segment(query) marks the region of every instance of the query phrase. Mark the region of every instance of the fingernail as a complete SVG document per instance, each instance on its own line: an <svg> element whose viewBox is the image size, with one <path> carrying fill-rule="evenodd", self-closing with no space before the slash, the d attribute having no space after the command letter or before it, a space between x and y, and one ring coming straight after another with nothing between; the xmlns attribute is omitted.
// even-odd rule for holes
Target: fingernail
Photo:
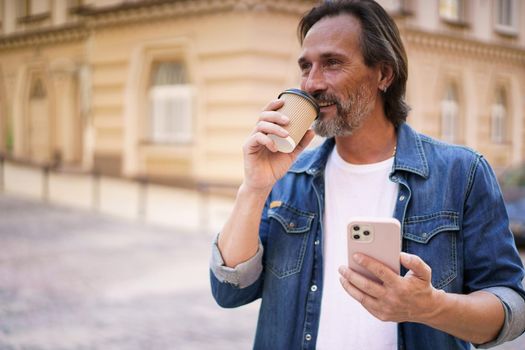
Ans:
<svg viewBox="0 0 525 350"><path fill-rule="evenodd" d="M357 263L361 264L363 259L361 255L362 254L355 254L354 253L353 258Z"/></svg>

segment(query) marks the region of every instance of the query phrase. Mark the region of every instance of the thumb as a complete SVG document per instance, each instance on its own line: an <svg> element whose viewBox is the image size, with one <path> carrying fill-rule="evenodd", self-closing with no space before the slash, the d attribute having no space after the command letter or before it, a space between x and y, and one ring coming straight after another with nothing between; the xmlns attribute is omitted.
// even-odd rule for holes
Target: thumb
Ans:
<svg viewBox="0 0 525 350"><path fill-rule="evenodd" d="M421 258L416 255L406 253L402 252L400 257L401 259L401 264L407 269L411 271L412 275L419 278L427 281L431 281L431 269Z"/></svg>

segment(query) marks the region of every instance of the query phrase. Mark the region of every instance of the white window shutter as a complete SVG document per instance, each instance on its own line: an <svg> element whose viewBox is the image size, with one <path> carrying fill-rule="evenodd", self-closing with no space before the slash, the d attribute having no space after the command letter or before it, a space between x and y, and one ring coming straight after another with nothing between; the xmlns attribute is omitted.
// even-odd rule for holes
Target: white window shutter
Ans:
<svg viewBox="0 0 525 350"><path fill-rule="evenodd" d="M505 107L500 104L496 104L492 106L491 124L491 138L494 143L502 143L505 141L506 115Z"/></svg>
<svg viewBox="0 0 525 350"><path fill-rule="evenodd" d="M458 111L458 107L456 101L452 100L443 100L442 103L442 116L441 114L442 122L442 139L447 142L456 142L457 134Z"/></svg>
<svg viewBox="0 0 525 350"><path fill-rule="evenodd" d="M150 89L150 97L152 121L152 138L154 142L167 143L186 143L191 142L193 125L192 120L192 109L193 93L190 85L169 85L155 86Z"/></svg>

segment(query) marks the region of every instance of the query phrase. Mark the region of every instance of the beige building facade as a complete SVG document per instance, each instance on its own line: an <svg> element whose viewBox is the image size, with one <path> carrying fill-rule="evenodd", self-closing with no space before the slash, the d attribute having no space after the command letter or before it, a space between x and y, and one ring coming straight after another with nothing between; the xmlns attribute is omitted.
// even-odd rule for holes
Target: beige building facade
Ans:
<svg viewBox="0 0 525 350"><path fill-rule="evenodd" d="M76 0L0 0L0 150L7 164L32 167L59 174L70 173L123 178L139 183L165 184L190 190L234 188L242 179L242 144L252 129L263 106L285 88L298 86L299 74L296 61L299 51L296 30L299 16L317 2L304 0ZM482 152L498 171L525 160L525 3L516 0L382 0L382 5L396 18L409 56L408 102L413 108L408 120L417 130L446 141L467 145Z"/></svg>
<svg viewBox="0 0 525 350"><path fill-rule="evenodd" d="M236 184L241 176L241 146L257 117L257 111L282 89L297 85L296 58L298 47L294 29L299 15L311 5L304 1L85 1L81 3L56 0L48 1L47 12L20 17L18 1L3 0L4 18L17 18L13 23L4 19L0 47L2 148L11 160L111 175L152 180L158 182L191 187L201 183ZM61 22L56 19L56 12L61 12Z"/></svg>
<svg viewBox="0 0 525 350"><path fill-rule="evenodd" d="M467 145L481 152L498 171L525 160L525 4L521 1L507 1L472 0L468 1L411 1L406 16L399 20L409 57L409 79L407 97L413 109L409 120L420 131L449 142Z"/></svg>

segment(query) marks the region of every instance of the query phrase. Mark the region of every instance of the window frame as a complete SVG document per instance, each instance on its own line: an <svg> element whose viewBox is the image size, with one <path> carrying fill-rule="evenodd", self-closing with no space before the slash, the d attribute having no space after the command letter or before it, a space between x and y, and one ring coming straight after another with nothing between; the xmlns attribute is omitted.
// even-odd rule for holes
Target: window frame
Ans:
<svg viewBox="0 0 525 350"><path fill-rule="evenodd" d="M194 141L195 134L194 129L195 108L194 107L195 94L194 89L188 77L188 68L183 60L164 60L151 63L150 69L150 82L147 88L147 119L148 131L146 138L150 144L156 144L188 145ZM171 64L176 63L181 65L184 70L183 74L185 78L182 82L171 84L167 84L155 85L154 76L160 68L162 64ZM171 121L168 115L157 115L154 110L156 103L163 108L178 108L184 110L184 115L175 115ZM182 126L182 130L178 130L174 129L170 131L159 129L163 126L171 125L174 121ZM161 100L168 100L169 96L180 101L179 105L175 105L168 106L170 102Z"/></svg>
<svg viewBox="0 0 525 350"><path fill-rule="evenodd" d="M519 1L515 0L494 0L493 4L494 14L494 31L500 35L509 36L517 36L519 33ZM504 1L509 3L510 9L510 18L512 23L510 25L501 23L499 21L501 17L501 13L500 11L501 7L500 4Z"/></svg>
<svg viewBox="0 0 525 350"><path fill-rule="evenodd" d="M467 4L465 0L439 0L438 5L438 13L441 20L445 23L460 26L467 26ZM447 6L447 3L455 1L457 5L457 16L453 17L448 15L448 12L443 11L443 7Z"/></svg>
<svg viewBox="0 0 525 350"><path fill-rule="evenodd" d="M18 0L16 8L16 15L18 23L27 23L40 22L45 20L51 17L52 5L51 0L40 0L42 1L46 1L48 5L48 10L42 12L34 14L32 10L32 0Z"/></svg>
<svg viewBox="0 0 525 350"><path fill-rule="evenodd" d="M495 98L490 110L490 134L491 142L495 144L505 144L510 140L509 130L511 121L507 89L500 87L496 91Z"/></svg>
<svg viewBox="0 0 525 350"><path fill-rule="evenodd" d="M446 142L453 143L457 143L461 142L460 134L461 130L461 122L458 86L454 83L450 83L446 85L440 105L440 139Z"/></svg>

